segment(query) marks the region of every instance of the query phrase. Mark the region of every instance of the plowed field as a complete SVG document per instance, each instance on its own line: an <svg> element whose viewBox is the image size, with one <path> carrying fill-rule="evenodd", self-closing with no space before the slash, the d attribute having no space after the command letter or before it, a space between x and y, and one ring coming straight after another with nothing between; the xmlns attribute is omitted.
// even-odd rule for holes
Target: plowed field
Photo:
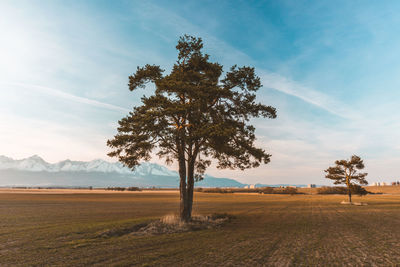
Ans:
<svg viewBox="0 0 400 267"><path fill-rule="evenodd" d="M158 192L113 193L74 191L50 191L39 194L24 191L0 193L0 266L86 266L90 265L105 266L129 266L134 265L167 266L368 266L372 265L385 266L400 265L400 195L370 195L363 197L354 197L354 201L366 202L369 206L355 206L339 205L345 196L296 195L220 194L196 193L195 198L194 212L199 214L226 213L236 216L233 220L219 228L180 233L146 236L137 236L125 231L136 224L150 221L175 212L178 208L178 194ZM111 229L116 230L116 235L104 237L100 234Z"/></svg>

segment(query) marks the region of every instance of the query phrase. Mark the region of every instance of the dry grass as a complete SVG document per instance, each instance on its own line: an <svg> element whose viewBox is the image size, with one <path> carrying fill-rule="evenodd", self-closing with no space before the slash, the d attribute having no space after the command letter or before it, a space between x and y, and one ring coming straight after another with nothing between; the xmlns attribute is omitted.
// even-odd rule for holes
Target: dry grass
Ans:
<svg viewBox="0 0 400 267"><path fill-rule="evenodd" d="M162 217L173 213L178 209L178 195L174 193L122 193L26 194L21 192L0 194L0 266L58 266L62 265L75 266L97 265L102 266L130 266L134 265L169 266L236 266L368 266L372 265L389 266L400 265L400 195L371 195L353 198L355 202L366 202L369 206L340 205L341 200L346 200L346 196L294 195L224 194L196 193L194 211L198 214L229 213L236 218L220 227L203 228L197 231L187 231L150 235L135 235L131 233L163 217L162 224L171 225L179 223L174 216Z"/></svg>
<svg viewBox="0 0 400 267"><path fill-rule="evenodd" d="M400 194L400 186L367 186L366 189L367 190L373 193L393 194Z"/></svg>
<svg viewBox="0 0 400 267"><path fill-rule="evenodd" d="M135 231L132 231L132 234L137 235L153 235L168 234L195 231L210 229L222 226L225 223L231 220L234 217L226 214L213 214L208 216L198 215L194 215L189 222L185 222L180 219L178 215L167 215L158 220L151 222L148 224Z"/></svg>

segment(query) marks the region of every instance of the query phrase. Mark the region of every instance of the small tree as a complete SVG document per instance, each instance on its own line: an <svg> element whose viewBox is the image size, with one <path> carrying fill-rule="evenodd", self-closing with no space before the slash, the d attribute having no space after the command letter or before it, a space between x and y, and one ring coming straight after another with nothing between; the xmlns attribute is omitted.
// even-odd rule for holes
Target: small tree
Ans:
<svg viewBox="0 0 400 267"><path fill-rule="evenodd" d="M257 167L262 163L269 163L270 155L260 148L255 147L255 128L248 124L251 117L276 118L276 108L255 102L255 92L261 87L260 78L255 75L254 68L233 66L221 80L223 70L221 64L209 62L209 55L202 53L203 44L201 39L186 35L180 38L176 47L178 51L178 60L174 65L170 74L164 76L163 71L159 66L151 65L137 68L136 73L129 77L129 89L145 88L146 83L153 82L156 88L153 96L141 98L143 105L135 107L133 111L126 117L119 121L118 134L106 143L114 150L108 156L116 157L124 164L133 169L138 165L140 160L150 160L152 150L156 150L157 156L165 158L167 163L177 160L178 164L180 180L180 218L186 221L191 218L194 184L195 180L201 180L206 169L211 163L212 158L216 159L219 168L238 168L242 170L253 167Z"/></svg>
<svg viewBox="0 0 400 267"><path fill-rule="evenodd" d="M353 155L350 160L339 160L335 161L336 166L327 168L325 171L327 173L325 177L329 179L334 180L334 184L346 184L348 193L350 203L351 201L352 189L354 186L353 181L361 185L367 185L368 183L365 178L367 175L367 173L357 173L358 170L361 170L365 168L363 161L359 156Z"/></svg>

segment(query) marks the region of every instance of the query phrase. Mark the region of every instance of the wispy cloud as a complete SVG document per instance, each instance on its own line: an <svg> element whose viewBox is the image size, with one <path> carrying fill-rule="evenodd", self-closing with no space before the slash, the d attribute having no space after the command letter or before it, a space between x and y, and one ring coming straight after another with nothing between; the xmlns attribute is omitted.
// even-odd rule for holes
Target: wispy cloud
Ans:
<svg viewBox="0 0 400 267"><path fill-rule="evenodd" d="M201 36L205 41L207 50L211 51L211 55L216 55L221 58L224 64L238 64L255 65L257 68L257 62L244 51L236 48L217 37L207 32L202 28L192 23L186 19L180 16L176 13L151 3L145 3L147 9L151 10L154 17L161 18L162 23L161 27L154 27L146 26L146 30L150 31L159 36L164 36L166 28L174 33L173 35L177 36L185 33L189 33ZM335 99L331 96L320 92L316 90L303 85L296 81L292 80L277 73L274 73L258 67L257 71L260 75L263 84L266 88L270 88L280 92L297 98L303 101L326 111L333 115L348 119L356 119L360 116L345 104ZM170 42L175 41L169 38ZM149 20L149 17L144 18Z"/></svg>
<svg viewBox="0 0 400 267"><path fill-rule="evenodd" d="M30 90L35 90L45 94L53 96L78 103L79 103L96 107L103 108L110 110L117 111L129 112L130 110L122 107L103 102L92 99L85 97L78 96L59 90L52 88L36 85L27 84L23 83L7 82L0 82L1 85L5 86L9 85L16 86Z"/></svg>
<svg viewBox="0 0 400 267"><path fill-rule="evenodd" d="M301 84L284 77L278 74L270 73L262 71L261 79L265 87L270 88L289 95L293 96L322 109L332 114L343 118L350 119L355 119L359 118L358 114L352 110L348 108L345 104L341 103L329 96L307 87Z"/></svg>

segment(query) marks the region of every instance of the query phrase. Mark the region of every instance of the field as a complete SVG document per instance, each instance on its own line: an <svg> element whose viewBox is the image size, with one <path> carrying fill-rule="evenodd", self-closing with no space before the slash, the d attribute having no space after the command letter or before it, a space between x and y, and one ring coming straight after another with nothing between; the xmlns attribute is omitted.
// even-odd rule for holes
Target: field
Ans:
<svg viewBox="0 0 400 267"><path fill-rule="evenodd" d="M36 190L0 190L0 266L58 266L62 265L77 266L95 265L100 266L128 266L132 265L155 266L163 265L176 266L245 266L307 266L311 265L330 266L379 265L383 266L400 265L400 195L370 195L362 197L353 197L355 201L367 202L369 206L348 206L339 204L346 196L294 195L222 194L196 193L194 211L199 214L221 213L226 212L235 216L233 220L218 228L191 232L146 236L131 235L128 231L133 225L153 220L176 211L178 207L178 192L125 192ZM115 230L116 235L104 237L100 234L111 229Z"/></svg>

